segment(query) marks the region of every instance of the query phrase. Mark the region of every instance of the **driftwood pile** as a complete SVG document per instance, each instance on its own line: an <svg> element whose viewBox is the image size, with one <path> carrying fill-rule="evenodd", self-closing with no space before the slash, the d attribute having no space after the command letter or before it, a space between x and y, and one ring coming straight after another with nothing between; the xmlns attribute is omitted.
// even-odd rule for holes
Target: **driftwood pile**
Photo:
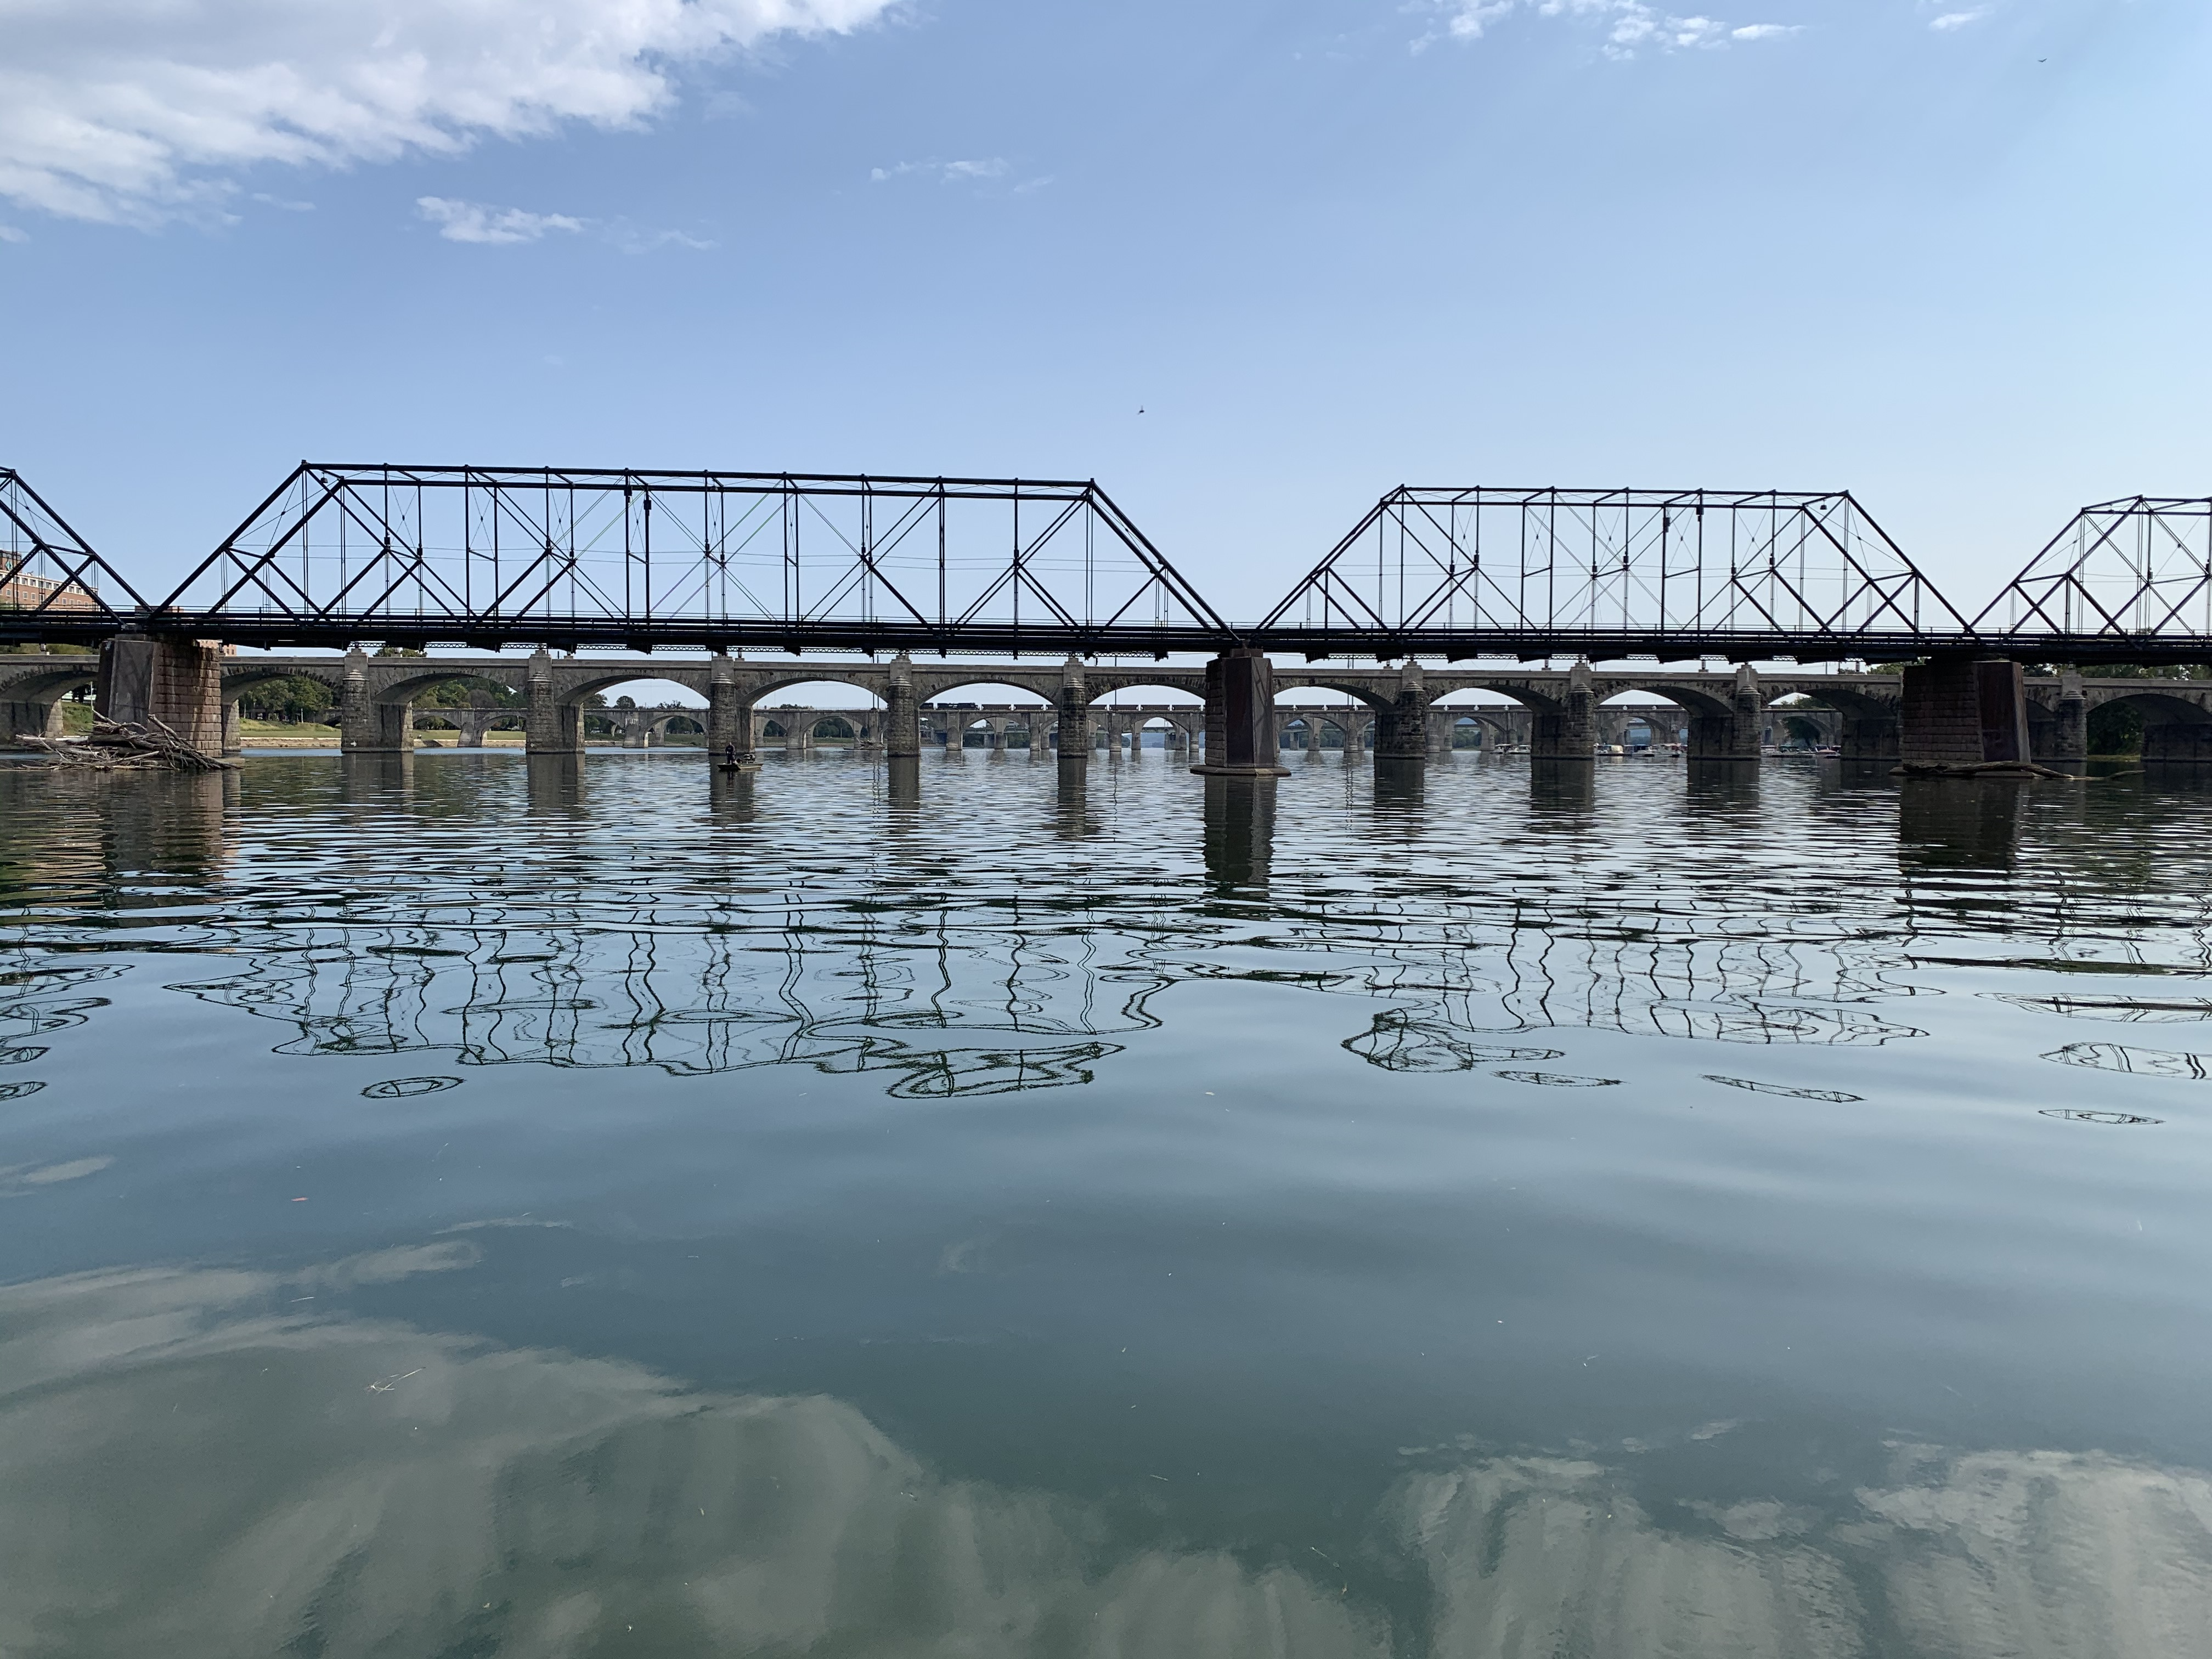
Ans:
<svg viewBox="0 0 2212 1659"><path fill-rule="evenodd" d="M17 742L46 753L54 766L104 770L136 769L208 772L237 769L238 763L210 757L189 744L163 722L151 718L144 723L99 720L85 737L57 738L29 734L18 735Z"/></svg>

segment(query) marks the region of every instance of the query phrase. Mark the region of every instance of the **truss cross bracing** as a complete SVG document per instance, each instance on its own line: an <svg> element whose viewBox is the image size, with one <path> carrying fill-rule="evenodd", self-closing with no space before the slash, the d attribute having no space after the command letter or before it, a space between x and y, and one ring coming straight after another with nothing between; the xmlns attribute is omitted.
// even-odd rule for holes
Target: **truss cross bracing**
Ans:
<svg viewBox="0 0 2212 1659"><path fill-rule="evenodd" d="M1977 635L2034 648L2045 655L2063 659L2088 641L2112 653L2169 659L2176 647L2203 655L2212 652L2212 500L2136 496L2085 507L1985 608L1974 623Z"/></svg>
<svg viewBox="0 0 2212 1659"><path fill-rule="evenodd" d="M1965 630L1964 621L1848 493L1407 488L1386 495L1261 624L1268 638L1308 647L1368 641L1383 654L1544 650L1599 656L1808 652L1863 657Z"/></svg>
<svg viewBox="0 0 2212 1659"><path fill-rule="evenodd" d="M223 637L253 643L395 640L988 650L1205 649L1227 626L1094 482L302 464L158 609L181 627L219 623Z"/></svg>
<svg viewBox="0 0 2212 1659"><path fill-rule="evenodd" d="M137 595L15 471L0 468L0 638L35 639L46 630L87 627L109 632L142 603Z"/></svg>

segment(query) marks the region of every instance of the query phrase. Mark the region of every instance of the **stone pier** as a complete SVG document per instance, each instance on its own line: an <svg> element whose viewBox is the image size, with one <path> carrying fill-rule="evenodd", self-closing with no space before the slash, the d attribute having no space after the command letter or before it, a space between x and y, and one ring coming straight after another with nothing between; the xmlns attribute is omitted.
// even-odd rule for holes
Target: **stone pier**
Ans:
<svg viewBox="0 0 2212 1659"><path fill-rule="evenodd" d="M97 673L95 701L100 715L111 720L139 722L158 720L191 747L211 757L224 753L225 709L222 685L223 653L221 646L185 640L125 634L107 641L102 647Z"/></svg>
<svg viewBox="0 0 2212 1659"><path fill-rule="evenodd" d="M1531 720L1531 752L1534 758L1547 761L1583 761L1595 759L1596 696L1589 664L1578 660L1569 671L1563 693L1551 706L1535 708Z"/></svg>
<svg viewBox="0 0 2212 1659"><path fill-rule="evenodd" d="M556 687L553 659L542 647L528 659L526 679L526 750L531 757L581 757L584 748L580 706L576 702L562 696Z"/></svg>
<svg viewBox="0 0 2212 1659"><path fill-rule="evenodd" d="M1738 666L1724 710L1692 708L1688 723L1687 757L1692 760L1757 762L1760 756L1760 739L1767 713L1757 672L1747 664Z"/></svg>
<svg viewBox="0 0 2212 1659"><path fill-rule="evenodd" d="M1055 738L1058 759L1063 766L1088 764L1092 741L1085 665L1080 658L1071 653L1062 665L1056 702Z"/></svg>
<svg viewBox="0 0 2212 1659"><path fill-rule="evenodd" d="M1899 754L1902 761L1955 764L2031 759L2023 672L2020 664L2002 659L1973 659L1961 655L1936 657L1903 670Z"/></svg>
<svg viewBox="0 0 2212 1659"><path fill-rule="evenodd" d="M715 764L734 763L745 769L757 769L760 764L756 747L756 726L752 697L738 680L740 660L718 652L708 664L707 747Z"/></svg>
<svg viewBox="0 0 2212 1659"><path fill-rule="evenodd" d="M1426 760L1429 744L1427 714L1428 705L1423 670L1418 662L1409 659L1400 670L1400 683L1390 702L1377 710L1373 757L1377 763L1419 764Z"/></svg>

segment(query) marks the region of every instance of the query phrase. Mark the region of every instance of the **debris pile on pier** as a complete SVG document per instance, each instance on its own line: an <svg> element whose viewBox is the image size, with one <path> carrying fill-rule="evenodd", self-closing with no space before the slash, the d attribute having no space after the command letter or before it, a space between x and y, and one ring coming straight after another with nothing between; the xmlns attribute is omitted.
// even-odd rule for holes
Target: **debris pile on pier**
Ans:
<svg viewBox="0 0 2212 1659"><path fill-rule="evenodd" d="M1907 761L1892 769L1890 775L1910 778L1983 778L2084 781L2082 775L2067 773L2029 761L2003 760L1976 763L1942 763Z"/></svg>
<svg viewBox="0 0 2212 1659"><path fill-rule="evenodd" d="M20 733L16 742L45 752L55 766L100 769L137 769L204 772L236 769L238 763L204 756L161 720L150 719L144 723L99 720L83 738L54 738Z"/></svg>

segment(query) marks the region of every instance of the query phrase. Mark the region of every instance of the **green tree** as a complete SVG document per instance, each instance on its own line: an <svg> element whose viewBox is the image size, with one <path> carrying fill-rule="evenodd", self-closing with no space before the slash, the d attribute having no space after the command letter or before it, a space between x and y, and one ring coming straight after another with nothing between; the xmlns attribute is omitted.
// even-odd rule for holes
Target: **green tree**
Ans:
<svg viewBox="0 0 2212 1659"><path fill-rule="evenodd" d="M305 676L293 676L257 683L240 695L238 706L242 718L288 722L319 720L337 704L337 692L321 680Z"/></svg>

